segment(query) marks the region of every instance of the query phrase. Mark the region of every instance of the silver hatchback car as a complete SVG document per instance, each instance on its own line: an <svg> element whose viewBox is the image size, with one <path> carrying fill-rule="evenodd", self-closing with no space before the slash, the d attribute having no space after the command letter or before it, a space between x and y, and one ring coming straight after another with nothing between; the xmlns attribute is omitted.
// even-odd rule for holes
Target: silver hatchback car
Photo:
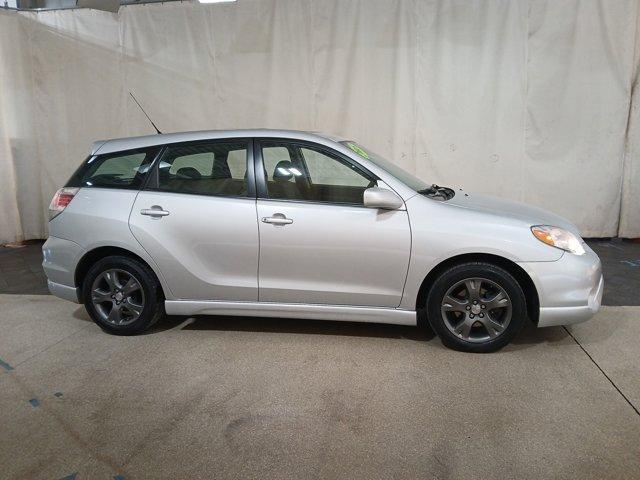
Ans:
<svg viewBox="0 0 640 480"><path fill-rule="evenodd" d="M582 240L576 227L561 217L530 206L425 183L355 142L321 134L276 130L240 130L167 134L96 142L86 160L51 201L50 236L43 247L43 265L52 294L84 305L97 324L110 333L131 334L146 330L164 315L223 315L285 317L414 325L427 321L446 346L477 353L497 350L512 340L528 318L540 327L574 323L589 319L599 308L604 285L599 258Z"/></svg>

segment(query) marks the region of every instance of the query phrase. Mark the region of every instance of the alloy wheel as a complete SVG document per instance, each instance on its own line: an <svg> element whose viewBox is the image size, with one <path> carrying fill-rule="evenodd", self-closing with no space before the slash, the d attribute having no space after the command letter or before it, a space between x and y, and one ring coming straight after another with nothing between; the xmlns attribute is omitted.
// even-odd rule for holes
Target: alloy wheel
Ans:
<svg viewBox="0 0 640 480"><path fill-rule="evenodd" d="M481 343L495 339L505 332L511 320L513 307L509 296L503 288L495 282L482 278L468 278L455 283L444 295L441 305L441 313L445 326L457 337L463 340L474 343Z"/></svg>
<svg viewBox="0 0 640 480"><path fill-rule="evenodd" d="M133 275L125 270L117 269L109 269L98 275L93 282L91 290L91 300L95 310L102 320L113 325L127 325L132 323L140 317L144 307L144 293L140 281Z"/></svg>

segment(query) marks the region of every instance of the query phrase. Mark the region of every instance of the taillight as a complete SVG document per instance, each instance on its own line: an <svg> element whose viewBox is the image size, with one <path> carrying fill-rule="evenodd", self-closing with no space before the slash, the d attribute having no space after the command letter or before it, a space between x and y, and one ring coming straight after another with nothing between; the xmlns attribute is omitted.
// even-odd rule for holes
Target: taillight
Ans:
<svg viewBox="0 0 640 480"><path fill-rule="evenodd" d="M75 187L65 187L58 190L55 194L49 206L49 214L50 220L59 214L67 207L79 190L79 188Z"/></svg>

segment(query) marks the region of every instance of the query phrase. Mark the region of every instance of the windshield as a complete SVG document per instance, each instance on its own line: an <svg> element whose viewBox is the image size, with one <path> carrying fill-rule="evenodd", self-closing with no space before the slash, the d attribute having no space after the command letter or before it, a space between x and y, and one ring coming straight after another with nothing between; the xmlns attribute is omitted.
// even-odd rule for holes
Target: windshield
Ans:
<svg viewBox="0 0 640 480"><path fill-rule="evenodd" d="M345 141L340 143L342 143L363 158L370 161L390 174L405 184L413 190L418 191L426 189L431 186L415 176L409 173L385 159L379 155L363 147L352 141Z"/></svg>

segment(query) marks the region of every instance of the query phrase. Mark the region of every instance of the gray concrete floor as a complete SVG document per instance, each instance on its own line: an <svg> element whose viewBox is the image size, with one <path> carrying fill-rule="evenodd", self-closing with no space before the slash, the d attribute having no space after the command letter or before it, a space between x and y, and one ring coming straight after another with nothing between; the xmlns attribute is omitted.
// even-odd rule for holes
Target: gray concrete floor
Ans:
<svg viewBox="0 0 640 480"><path fill-rule="evenodd" d="M640 305L640 258L640 239L632 240L614 239L590 239L586 241L598 255L602 262L605 285L603 300L605 305Z"/></svg>
<svg viewBox="0 0 640 480"><path fill-rule="evenodd" d="M42 260L41 241L32 241L28 245L16 248L0 247L0 294L7 293L11 294L15 293L30 294L49 294L46 283L46 277L42 268Z"/></svg>
<svg viewBox="0 0 640 480"><path fill-rule="evenodd" d="M571 328L526 329L511 346L496 354L478 355L449 351L427 333L404 327L291 320L212 317L185 320L172 317L146 336L110 337L93 324L81 307L49 296L0 295L0 473L2 479L57 479L76 474L78 479L180 479L184 478L329 479L487 479L491 478L554 479L640 479L640 417L634 409L640 407L640 307L605 307L594 320Z"/></svg>
<svg viewBox="0 0 640 480"><path fill-rule="evenodd" d="M472 355L447 350L428 332L404 327L295 320L209 317L195 319L169 318L149 334L136 337L108 336L90 321L82 307L49 296L41 266L40 241L21 249L0 248L0 479L179 479L183 478L330 479L599 478L640 478L640 307L605 307L593 321L567 328L525 329L512 345L495 355ZM605 281L604 305L640 305L640 244L621 240L589 240L603 262Z"/></svg>

